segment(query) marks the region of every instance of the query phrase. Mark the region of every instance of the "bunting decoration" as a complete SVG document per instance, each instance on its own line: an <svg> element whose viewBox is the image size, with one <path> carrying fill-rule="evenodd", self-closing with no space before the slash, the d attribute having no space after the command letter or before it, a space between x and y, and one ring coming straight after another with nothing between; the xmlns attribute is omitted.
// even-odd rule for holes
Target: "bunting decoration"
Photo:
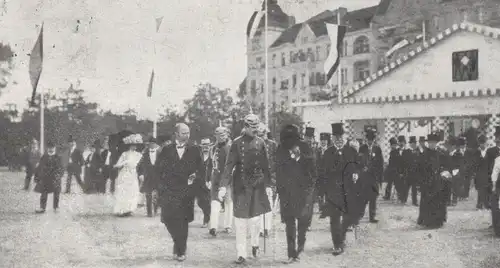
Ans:
<svg viewBox="0 0 500 268"><path fill-rule="evenodd" d="M29 74L31 82L33 89L30 104L31 107L35 106L36 94L37 89L39 81L41 76L43 63L43 34L44 24L42 23L41 29L37 40L30 55L29 64Z"/></svg>

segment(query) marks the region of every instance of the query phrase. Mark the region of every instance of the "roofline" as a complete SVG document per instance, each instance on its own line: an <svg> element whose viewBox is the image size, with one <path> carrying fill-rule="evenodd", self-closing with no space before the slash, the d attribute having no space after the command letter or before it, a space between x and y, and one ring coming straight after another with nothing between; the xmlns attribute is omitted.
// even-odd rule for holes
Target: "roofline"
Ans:
<svg viewBox="0 0 500 268"><path fill-rule="evenodd" d="M425 42L414 50L409 51L408 53L389 63L382 69L373 74L369 77L351 88L346 92L343 93L343 97L347 102L347 99L374 82L379 80L387 74L391 72L430 48L444 40L446 37L450 36L459 31L464 31L481 34L488 37L492 37L496 39L500 39L500 29L472 23L468 22L463 22L459 24L453 24L452 27L446 29L430 39L429 42Z"/></svg>

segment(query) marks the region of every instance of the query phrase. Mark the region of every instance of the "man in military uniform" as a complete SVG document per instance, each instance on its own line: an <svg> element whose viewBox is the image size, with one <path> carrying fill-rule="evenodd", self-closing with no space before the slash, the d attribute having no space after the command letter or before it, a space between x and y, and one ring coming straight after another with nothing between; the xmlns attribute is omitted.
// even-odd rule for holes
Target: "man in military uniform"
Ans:
<svg viewBox="0 0 500 268"><path fill-rule="evenodd" d="M325 204L326 198L326 192L327 180L325 172L326 167L327 163L323 160L325 159L324 154L331 145L331 133L320 133L320 145L316 152L316 159L317 171L318 177L316 183L316 192L320 214L321 212L320 218L326 218L326 216L323 209Z"/></svg>
<svg viewBox="0 0 500 268"><path fill-rule="evenodd" d="M246 263L247 253L247 231L250 231L253 258L257 258L259 253L259 242L260 216L271 211L271 207L268 196L272 196L270 167L266 151L266 145L265 141L257 136L260 120L256 115L250 114L245 117L244 121L245 125L244 130L244 134L233 141L226 163L218 196L221 201L227 193L227 186L232 185L232 189L234 204L234 211L236 235L237 264L242 264Z"/></svg>
<svg viewBox="0 0 500 268"><path fill-rule="evenodd" d="M275 190L276 182L276 153L277 145L274 141L267 138L267 134L269 130L265 124L261 122L259 129L258 136L264 140L266 145L266 150L270 167L270 170L272 186ZM273 219L273 215L272 211L265 214L261 215L260 236L263 237L268 237L268 234L272 227ZM270 204L274 204L274 200L273 195L268 196ZM273 191L274 194L277 191Z"/></svg>
<svg viewBox="0 0 500 268"><path fill-rule="evenodd" d="M328 179L327 194L327 201L325 207L325 214L330 217L330 229L334 248L332 254L336 256L344 252L346 233L349 227L357 224L356 219L359 218L359 209L360 205L355 188L356 183L359 177L357 171L358 166L357 162L357 154L356 150L347 144L344 138L344 131L342 123L332 123L333 146L327 149L325 153L325 163L328 163L325 168L325 175Z"/></svg>
<svg viewBox="0 0 500 268"><path fill-rule="evenodd" d="M209 181L211 201L211 217L209 234L215 237L216 235L219 224L219 216L223 203L226 209L224 211L224 222L223 224L225 233L229 233L232 231L233 213L233 203L231 190L227 190L226 195L221 202L218 197L222 174L224 173L226 160L231 146L231 141L229 138L229 130L224 127L218 127L215 131L216 144L211 149L210 153L211 163L208 164L207 173L209 177Z"/></svg>
<svg viewBox="0 0 500 268"><path fill-rule="evenodd" d="M376 130L369 128L366 131L366 135L367 143L360 146L359 154L364 155L366 161L362 162L363 166L362 167L364 175L362 179L363 186L362 194L365 201L363 208L363 213L366 209L366 206L369 205L369 218L371 223L377 223L376 214L376 201L379 194L379 188L383 173L383 166L384 162L381 148L375 144Z"/></svg>

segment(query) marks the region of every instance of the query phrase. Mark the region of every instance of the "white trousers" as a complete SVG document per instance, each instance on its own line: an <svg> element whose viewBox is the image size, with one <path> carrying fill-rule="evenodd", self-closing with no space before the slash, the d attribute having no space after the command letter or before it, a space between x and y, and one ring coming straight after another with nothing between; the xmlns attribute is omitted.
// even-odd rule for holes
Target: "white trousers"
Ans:
<svg viewBox="0 0 500 268"><path fill-rule="evenodd" d="M231 199L227 198L224 201L225 208L223 216L223 227L226 228L233 228L233 203ZM221 208L221 204L219 201L213 200L212 199L211 204L210 229L218 229L219 225L220 214Z"/></svg>
<svg viewBox="0 0 500 268"><path fill-rule="evenodd" d="M236 247L237 251L237 257L247 258L247 237L249 231L250 233L250 242L253 247L259 247L259 228L260 216L252 218L248 219L242 218L235 218Z"/></svg>
<svg viewBox="0 0 500 268"><path fill-rule="evenodd" d="M266 230L270 231L272 226L273 215L272 211L274 203L273 204L273 199L272 195L270 196L268 196L269 203L271 206L271 212L269 212L260 216L261 220L260 221L260 232L263 233L265 229Z"/></svg>

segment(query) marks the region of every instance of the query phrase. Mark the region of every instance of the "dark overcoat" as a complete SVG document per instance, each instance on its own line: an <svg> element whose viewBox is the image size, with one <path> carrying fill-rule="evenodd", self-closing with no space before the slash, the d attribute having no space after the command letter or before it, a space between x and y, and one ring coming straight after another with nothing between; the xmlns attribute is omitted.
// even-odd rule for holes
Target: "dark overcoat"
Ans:
<svg viewBox="0 0 500 268"><path fill-rule="evenodd" d="M158 149L155 153L156 155L156 160L154 164L152 162L149 150L146 150L143 154L137 168L138 176L144 176L144 180L142 183L140 190L141 193L150 193L154 190L156 190L158 186L159 174L158 166L159 160L159 156L160 154Z"/></svg>
<svg viewBox="0 0 500 268"><path fill-rule="evenodd" d="M382 181L383 173L383 168L384 162L381 148L375 144L371 147L365 144L360 147L359 153L363 160L363 175L360 179L363 186L362 195L366 198L370 199L378 196L379 192L379 186Z"/></svg>
<svg viewBox="0 0 500 268"><path fill-rule="evenodd" d="M158 188L160 200L160 205L162 209L161 214L161 220L164 224L170 219L184 219L190 222L194 220L194 193L188 182L190 174L196 174L196 180L203 180L205 177L205 173L203 161L201 157L201 151L199 146L187 144L182 158L178 156L177 145L174 143L163 148L157 160L158 164L159 174Z"/></svg>
<svg viewBox="0 0 500 268"><path fill-rule="evenodd" d="M35 179L36 185L34 191L38 193L52 193L61 191L61 179L64 173L64 168L61 157L57 154L52 156L47 154L43 155L35 172Z"/></svg>
<svg viewBox="0 0 500 268"><path fill-rule="evenodd" d="M103 162L101 158L101 154L97 152L96 152L91 155L88 156L86 160L85 173L85 183L89 192L96 192L97 190L97 185L104 180L102 173Z"/></svg>
<svg viewBox="0 0 500 268"><path fill-rule="evenodd" d="M313 212L314 185L317 175L313 152L307 143L300 141L297 144L300 150L300 157L298 161L292 158L289 151L281 146L278 146L276 153L276 185L278 194L280 198L280 210L282 221L289 217L299 218L304 217L310 217Z"/></svg>
<svg viewBox="0 0 500 268"><path fill-rule="evenodd" d="M480 189L484 189L488 188L490 179L489 175L487 153L483 157L481 150L479 149L473 152L471 157L472 157L473 166L474 178L475 189L479 190Z"/></svg>
<svg viewBox="0 0 500 268"><path fill-rule="evenodd" d="M343 148L338 149L334 146L330 147L325 153L325 162L329 163L325 168L325 175L328 179L326 192L327 200L325 207L325 215L330 216L334 216L340 213L346 213L353 214L358 213L360 200L356 200L359 193L359 191L353 179L353 174L358 173L359 164L356 150L346 144Z"/></svg>
<svg viewBox="0 0 500 268"><path fill-rule="evenodd" d="M221 187L226 187L232 184L234 217L239 218L252 218L267 213L271 211L271 206L265 189L272 186L270 175L270 168L266 151L265 141L258 137L252 137L244 135L234 140L231 146L222 178L221 183Z"/></svg>

